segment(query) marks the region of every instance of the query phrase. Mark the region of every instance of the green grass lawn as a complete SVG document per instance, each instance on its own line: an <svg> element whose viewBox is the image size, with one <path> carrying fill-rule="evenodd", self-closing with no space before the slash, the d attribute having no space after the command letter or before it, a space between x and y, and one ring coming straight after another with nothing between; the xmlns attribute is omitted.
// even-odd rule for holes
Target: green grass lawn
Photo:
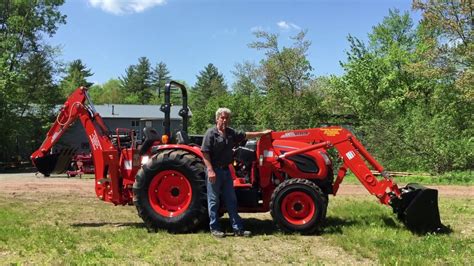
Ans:
<svg viewBox="0 0 474 266"><path fill-rule="evenodd" d="M441 198L439 204L442 222L454 231L448 235L439 235L431 234L420 236L414 235L403 226L395 217L390 209L373 201L368 197L364 200L358 200L347 198L335 200L328 213L328 225L325 231L326 235L332 242L348 251L360 254L365 257L374 258L380 263L395 265L396 264L418 264L429 265L434 263L439 264L470 264L474 259L474 216L473 199Z"/></svg>
<svg viewBox="0 0 474 266"><path fill-rule="evenodd" d="M254 232L255 236L251 238L228 237L223 239L215 239L204 231L190 234L148 233L133 206L116 207L93 198L68 194L44 194L32 192L27 194L0 194L0 255L2 263L41 264L212 264L343 264L372 263L393 265L398 264L468 264L474 262L474 211L472 199L444 198L440 200L440 210L443 222L455 231L449 235L415 235L405 229L395 218L390 209L377 203L373 197L331 197L325 229L320 234L312 236L288 235L282 233L275 228L268 214L243 214L247 228ZM224 216L223 223L228 224L228 220Z"/></svg>

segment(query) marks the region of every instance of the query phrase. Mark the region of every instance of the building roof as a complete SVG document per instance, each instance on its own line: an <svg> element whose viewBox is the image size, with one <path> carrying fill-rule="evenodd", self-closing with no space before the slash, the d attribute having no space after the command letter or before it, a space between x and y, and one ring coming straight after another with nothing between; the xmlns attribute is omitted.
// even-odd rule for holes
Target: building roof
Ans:
<svg viewBox="0 0 474 266"><path fill-rule="evenodd" d="M154 120L155 119L164 119L164 113L160 109L160 105L144 105L122 104L107 104L103 105L96 105L94 106L96 110L102 118L133 118ZM180 105L174 105L171 107L171 111L170 115L171 119L182 119L179 115L179 111L183 107Z"/></svg>

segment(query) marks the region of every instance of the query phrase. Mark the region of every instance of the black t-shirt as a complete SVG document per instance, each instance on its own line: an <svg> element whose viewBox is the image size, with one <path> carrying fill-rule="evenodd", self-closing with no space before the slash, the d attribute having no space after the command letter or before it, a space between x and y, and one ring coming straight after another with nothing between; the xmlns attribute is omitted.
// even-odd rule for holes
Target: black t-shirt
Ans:
<svg viewBox="0 0 474 266"><path fill-rule="evenodd" d="M210 155L211 163L214 167L223 167L231 163L233 158L233 147L246 138L245 132L241 131L237 131L231 128L226 128L226 137L222 136L218 130L216 126L212 128L208 129L204 137L201 148L201 151Z"/></svg>

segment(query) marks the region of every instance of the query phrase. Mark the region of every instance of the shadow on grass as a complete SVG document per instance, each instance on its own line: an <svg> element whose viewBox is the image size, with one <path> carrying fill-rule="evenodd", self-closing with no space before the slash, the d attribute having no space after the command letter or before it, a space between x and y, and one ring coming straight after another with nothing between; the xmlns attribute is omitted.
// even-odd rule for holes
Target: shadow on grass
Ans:
<svg viewBox="0 0 474 266"><path fill-rule="evenodd" d="M271 235L277 232L278 232L278 230L272 220L265 220L253 218L245 218L247 219L242 219L244 220L244 224L245 230L247 230L251 231L253 235ZM232 232L231 223L229 219L227 218L221 218L220 221L222 227L228 232Z"/></svg>
<svg viewBox="0 0 474 266"><path fill-rule="evenodd" d="M366 227L368 228L372 226L369 221L375 220L373 216L367 216L357 217L357 219L343 219L339 217L331 217L327 217L321 229L315 232L314 235L320 235L343 234L344 231L352 227ZM250 230L253 235L272 235L283 232L279 230L272 220L266 219L246 218L244 220L245 230ZM94 223L88 222L90 223L75 223L70 226L81 228L120 227L141 228L146 229L145 224L140 222L120 223L109 222L111 223L104 222L98 222ZM380 219L387 228L400 229L406 228L401 223L397 223L393 217L381 216L376 219ZM220 221L222 228L227 232L233 232L229 218L221 218ZM207 225L205 225L201 228L197 229L195 233L208 232ZM156 232L152 230L151 232Z"/></svg>
<svg viewBox="0 0 474 266"><path fill-rule="evenodd" d="M323 227L319 233L320 234L342 234L343 232L343 228L347 227L351 227L356 225L360 223L359 222L355 220L349 219L342 219L338 217L327 217L325 223L324 221Z"/></svg>
<svg viewBox="0 0 474 266"><path fill-rule="evenodd" d="M343 234L344 228L359 227L368 227L372 226L366 221L374 220L374 216L366 217L359 217L356 219L343 219L339 217L327 217L321 229L317 230L313 235L338 234ZM254 218L248 218L244 220L245 229L252 231L252 235L272 235L276 233L284 233L274 224L273 220L262 220ZM400 228L404 228L404 226L396 222L393 218L385 216L376 217L381 220L386 227L399 229ZM232 229L230 225L230 220L227 218L223 218L219 220L224 229L228 232L232 232Z"/></svg>
<svg viewBox="0 0 474 266"><path fill-rule="evenodd" d="M347 229L353 227L374 227L373 223L374 219L378 219L382 221L382 225L374 225L380 227L378 226L394 229L409 230L402 223L398 223L394 217L390 217L382 215L377 215L376 217L372 216L367 216L357 217L357 219L343 219L339 217L327 217L324 225L322 234L343 234L344 229Z"/></svg>
<svg viewBox="0 0 474 266"><path fill-rule="evenodd" d="M121 227L140 228L145 228L145 227L144 223L135 222L123 223L116 223L110 222L112 223L102 222L98 222L94 223L92 222L90 223L75 223L70 225L73 227L79 227L77 228L85 227L96 228L109 226L112 227Z"/></svg>

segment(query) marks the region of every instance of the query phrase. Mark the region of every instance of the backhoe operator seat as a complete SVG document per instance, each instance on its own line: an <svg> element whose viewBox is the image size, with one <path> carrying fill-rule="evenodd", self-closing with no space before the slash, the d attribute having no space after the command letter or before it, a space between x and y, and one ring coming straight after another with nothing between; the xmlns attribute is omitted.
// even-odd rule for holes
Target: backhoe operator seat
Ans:
<svg viewBox="0 0 474 266"><path fill-rule="evenodd" d="M144 137L144 141L140 149L139 153L140 155L144 155L152 145L155 141L160 140L160 137L158 133L155 128L149 127L145 127L143 130Z"/></svg>
<svg viewBox="0 0 474 266"><path fill-rule="evenodd" d="M189 137L186 131L180 130L175 133L176 143L179 144L185 144L185 145L189 144Z"/></svg>

